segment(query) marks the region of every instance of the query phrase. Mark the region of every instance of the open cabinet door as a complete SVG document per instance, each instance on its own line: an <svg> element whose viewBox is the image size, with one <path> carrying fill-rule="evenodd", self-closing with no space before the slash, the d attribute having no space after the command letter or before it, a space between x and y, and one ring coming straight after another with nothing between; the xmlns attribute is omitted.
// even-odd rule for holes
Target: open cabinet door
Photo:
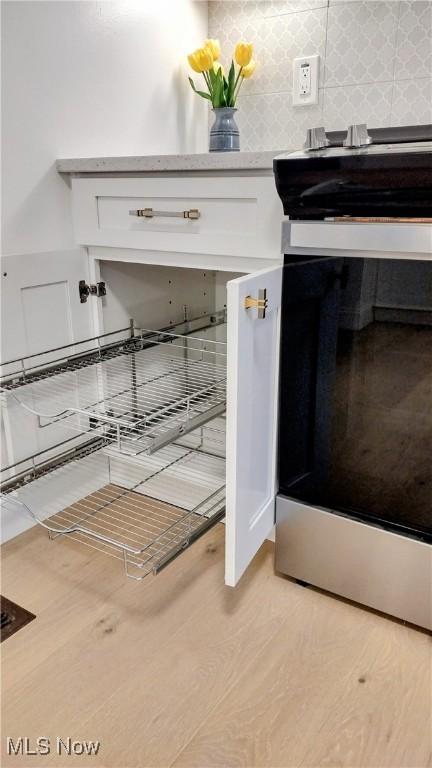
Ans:
<svg viewBox="0 0 432 768"><path fill-rule="evenodd" d="M227 477L226 500L226 561L225 584L235 586L257 551L272 529L275 517L279 346L282 270L281 266L253 273L229 282L227 288L228 313L227 378ZM253 307L253 299L261 299L261 307Z"/></svg>
<svg viewBox="0 0 432 768"><path fill-rule="evenodd" d="M34 355L46 349L51 349L88 338L93 335L93 320L92 313L96 299L92 296L84 303L80 302L79 283L82 280L89 284L89 262L87 250L81 247L71 250L55 251L2 257L2 323L3 327L2 350L2 362L22 356Z"/></svg>
<svg viewBox="0 0 432 768"><path fill-rule="evenodd" d="M2 363L78 342L94 335L94 318L95 304L101 300L91 296L86 303L80 303L79 280L89 283L89 263L86 248L68 250L8 256L2 258ZM11 464L70 437L70 430L62 429L57 425L39 429L35 417L24 410L12 400L8 400L8 405L3 412L3 444L6 448L6 454L2 453L2 467ZM57 358L59 354L55 351L37 359L38 363L47 363ZM2 372L5 376L20 365L2 366ZM26 363L30 366L36 362L30 360Z"/></svg>

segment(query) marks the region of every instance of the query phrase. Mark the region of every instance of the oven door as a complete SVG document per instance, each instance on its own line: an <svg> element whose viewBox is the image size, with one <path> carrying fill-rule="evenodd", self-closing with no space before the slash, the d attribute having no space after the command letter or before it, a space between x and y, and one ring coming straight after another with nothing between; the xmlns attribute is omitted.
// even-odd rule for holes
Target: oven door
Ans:
<svg viewBox="0 0 432 768"><path fill-rule="evenodd" d="M300 498L310 499L324 483L330 462L333 384L335 378L338 325L343 264L343 259L329 257L305 259L293 257L286 259L283 281L282 300L282 327L280 373L279 448L279 485L281 492Z"/></svg>
<svg viewBox="0 0 432 768"><path fill-rule="evenodd" d="M373 600L379 591L371 586L384 562L390 569L385 580L390 593L408 596L420 595L425 611L430 615L430 545L432 538L432 470L430 459L432 440L432 262L427 260L289 255L285 260L282 300L278 468L280 497L277 506L277 567L284 572L419 623L419 613L402 612L391 603ZM372 569L376 573L373 581L369 579L368 594L362 598L357 586L368 581ZM341 584L329 575L340 563ZM345 591L354 571L356 589Z"/></svg>
<svg viewBox="0 0 432 768"><path fill-rule="evenodd" d="M432 540L431 500L432 496L432 469L430 459L432 440L432 262L380 259L287 257L284 271L282 301L279 433L279 487L281 492L302 502L336 510L424 540Z"/></svg>

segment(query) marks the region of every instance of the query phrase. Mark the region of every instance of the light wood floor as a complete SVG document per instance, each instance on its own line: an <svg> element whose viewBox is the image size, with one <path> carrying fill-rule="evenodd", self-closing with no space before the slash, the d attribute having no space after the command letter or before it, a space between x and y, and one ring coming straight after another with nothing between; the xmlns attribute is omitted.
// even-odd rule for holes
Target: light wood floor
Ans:
<svg viewBox="0 0 432 768"><path fill-rule="evenodd" d="M3 751L6 736L41 736L101 740L98 757L2 757L2 766L78 765L153 768L160 766L264 766L279 767L345 766L421 768L432 765L431 722L431 638L419 631L314 590L306 589L273 573L273 545L267 543L237 589L223 587L223 526L217 526L156 577L150 576L141 584L125 580L119 563L72 542L50 542L42 531L32 530L4 546L2 594L37 614L37 619L2 644L3 666Z"/></svg>

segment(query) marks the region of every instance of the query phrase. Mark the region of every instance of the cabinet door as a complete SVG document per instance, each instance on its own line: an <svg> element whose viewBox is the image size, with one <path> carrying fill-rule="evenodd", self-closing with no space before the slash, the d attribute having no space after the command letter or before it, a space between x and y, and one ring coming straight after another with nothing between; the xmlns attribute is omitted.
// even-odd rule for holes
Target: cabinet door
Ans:
<svg viewBox="0 0 432 768"><path fill-rule="evenodd" d="M275 516L277 417L279 346L282 266L250 274L229 282L227 287L228 325L227 430L226 546L226 564L225 583L234 587L272 528ZM256 308L245 308L246 297L257 298L262 290L266 291L267 306L264 319L260 317Z"/></svg>
<svg viewBox="0 0 432 768"><path fill-rule="evenodd" d="M85 303L80 302L78 280L89 282L89 268L87 252L84 248L66 251L7 256L2 259L2 362L40 353L46 349L53 349L80 341L93 335L93 321L92 314L99 299L92 297ZM43 429L37 429L36 418L25 411L9 397L3 416L5 433L2 439L7 448L7 455L2 457L2 466L13 463L70 437L71 433L58 426L50 426ZM2 373L6 375L19 368L19 362L8 366L3 364ZM39 363L55 359L58 355L54 353L37 359ZM27 360L27 367L35 363L31 360Z"/></svg>

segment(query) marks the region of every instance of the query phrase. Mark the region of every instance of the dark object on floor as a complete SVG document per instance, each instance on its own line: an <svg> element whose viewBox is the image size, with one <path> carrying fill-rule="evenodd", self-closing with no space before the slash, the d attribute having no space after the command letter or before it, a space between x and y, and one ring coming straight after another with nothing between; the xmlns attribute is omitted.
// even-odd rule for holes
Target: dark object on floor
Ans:
<svg viewBox="0 0 432 768"><path fill-rule="evenodd" d="M34 614L21 607L2 596L0 596L1 605L0 624L0 642L2 642L37 617Z"/></svg>

